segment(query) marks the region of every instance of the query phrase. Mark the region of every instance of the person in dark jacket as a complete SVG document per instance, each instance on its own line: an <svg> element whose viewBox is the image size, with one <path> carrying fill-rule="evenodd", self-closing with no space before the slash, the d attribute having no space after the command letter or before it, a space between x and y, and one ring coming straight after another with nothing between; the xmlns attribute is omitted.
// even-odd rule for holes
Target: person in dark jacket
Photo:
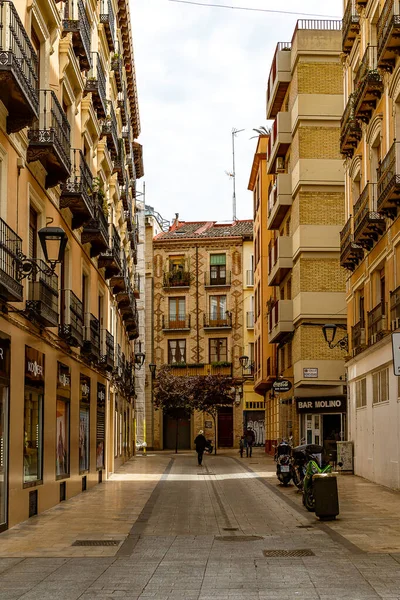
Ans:
<svg viewBox="0 0 400 600"><path fill-rule="evenodd" d="M197 436L194 441L196 450L198 457L198 465L200 466L202 465L202 461L205 448L206 448L207 442L206 438L205 438L203 430L200 430Z"/></svg>
<svg viewBox="0 0 400 600"><path fill-rule="evenodd" d="M252 456L252 448L254 444L255 440L255 434L250 425L248 427L245 433L246 449L246 457L249 457L249 453L250 455L250 459Z"/></svg>

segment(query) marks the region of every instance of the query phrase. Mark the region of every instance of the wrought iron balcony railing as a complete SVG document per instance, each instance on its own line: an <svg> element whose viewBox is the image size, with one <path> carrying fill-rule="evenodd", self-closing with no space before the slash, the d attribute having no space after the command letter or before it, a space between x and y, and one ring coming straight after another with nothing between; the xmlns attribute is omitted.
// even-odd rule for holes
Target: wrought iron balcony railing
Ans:
<svg viewBox="0 0 400 600"><path fill-rule="evenodd" d="M371 345L375 343L384 337L388 331L387 314L387 305L385 302L381 302L370 311L368 311L368 343Z"/></svg>
<svg viewBox="0 0 400 600"><path fill-rule="evenodd" d="M127 108L127 93L125 84L124 82L122 92L118 92L118 97L117 104L120 111L121 118L123 126L127 124L128 115Z"/></svg>
<svg viewBox="0 0 400 600"><path fill-rule="evenodd" d="M352 349L353 357L363 351L366 347L366 336L365 321L361 320L353 326L352 325L351 331Z"/></svg>
<svg viewBox="0 0 400 600"><path fill-rule="evenodd" d="M40 109L39 118L28 131L29 144L27 152L27 161L32 162L39 160L47 171L46 180L46 188L50 188L66 180L70 175L71 169L70 152L71 148L70 143L70 126L66 116L55 94L52 90L39 90L39 101Z"/></svg>
<svg viewBox="0 0 400 600"><path fill-rule="evenodd" d="M105 118L107 111L107 103L106 80L105 70L103 66L101 57L98 52L91 52L91 61L92 65L87 75L84 90L84 96L91 92L93 105L97 113L98 118L101 119Z"/></svg>
<svg viewBox="0 0 400 600"><path fill-rule="evenodd" d="M107 249L98 256L98 264L99 268L105 268L105 278L110 279L111 277L120 273L122 264L121 259L121 240L119 235L115 226L111 224L111 231L109 239L109 244Z"/></svg>
<svg viewBox="0 0 400 600"><path fill-rule="evenodd" d="M351 218L349 218L344 227L340 233L340 265L348 270L353 271L364 255L363 248L354 242L354 237L351 228Z"/></svg>
<svg viewBox="0 0 400 600"><path fill-rule="evenodd" d="M58 299L59 295L58 288L58 278L56 274L49 274L46 263L40 259L33 260L33 268L29 278L28 299L26 303L26 311L29 319L44 327L58 327Z"/></svg>
<svg viewBox="0 0 400 600"><path fill-rule="evenodd" d="M181 314L174 316L166 315L162 315L162 330L181 330L190 329L191 325L191 315Z"/></svg>
<svg viewBox="0 0 400 600"><path fill-rule="evenodd" d="M205 329L215 329L217 328L228 329L232 328L232 317L231 312L227 311L225 312L217 312L203 315L203 325Z"/></svg>
<svg viewBox="0 0 400 600"><path fill-rule="evenodd" d="M113 374L117 381L121 380L123 376L125 365L125 356L122 352L120 344L116 344L115 349L115 363L114 367Z"/></svg>
<svg viewBox="0 0 400 600"><path fill-rule="evenodd" d="M113 105L110 100L108 103L108 113L102 127L102 135L107 137L107 146L111 156L114 161L117 157L119 148L118 136L117 131L117 122L115 113Z"/></svg>
<svg viewBox="0 0 400 600"><path fill-rule="evenodd" d="M354 242L369 251L384 232L386 228L386 224L384 216L377 211L377 185L368 182L354 206Z"/></svg>
<svg viewBox="0 0 400 600"><path fill-rule="evenodd" d="M122 57L118 49L118 43L116 51L112 56L111 61L111 70L113 71L116 84L118 92L122 91L123 76L122 71Z"/></svg>
<svg viewBox="0 0 400 600"><path fill-rule="evenodd" d="M83 244L87 243L91 243L90 256L95 257L108 249L109 236L108 231L108 223L105 215L103 206L104 198L96 191L93 196L94 200L94 216L84 226L81 236L81 241Z"/></svg>
<svg viewBox="0 0 400 600"><path fill-rule="evenodd" d="M344 14L342 22L342 51L348 55L351 51L355 40L360 31L360 15L356 12L354 0L348 0L348 2Z"/></svg>
<svg viewBox="0 0 400 600"><path fill-rule="evenodd" d="M104 26L106 36L109 49L110 52L113 52L115 48L115 41L116 37L115 32L115 17L113 8L111 0L100 0L100 21Z"/></svg>
<svg viewBox="0 0 400 600"><path fill-rule="evenodd" d="M101 364L106 370L111 371L114 369L114 336L107 330L103 329L101 332L101 337L100 341L101 345Z"/></svg>
<svg viewBox="0 0 400 600"><path fill-rule="evenodd" d="M400 142L394 142L385 157L379 165L377 170L378 186L377 209L382 213L391 218L395 218L397 214L397 209L400 204Z"/></svg>
<svg viewBox="0 0 400 600"><path fill-rule="evenodd" d="M127 263L124 251L121 251L121 268L119 272L110 278L110 286L113 290L113 294L117 294L122 291L126 291L128 281L127 280L127 274L128 270L127 267Z"/></svg>
<svg viewBox="0 0 400 600"><path fill-rule="evenodd" d="M377 46L368 46L365 51L364 55L358 68L354 82L354 117L368 124L376 107L377 103L383 92L383 81L377 67Z"/></svg>
<svg viewBox="0 0 400 600"><path fill-rule="evenodd" d="M90 313L86 313L85 317L84 340L84 344L82 350L82 354L88 359L93 362L98 362L100 359L100 322L94 315Z"/></svg>
<svg viewBox="0 0 400 600"><path fill-rule="evenodd" d="M343 155L348 157L352 157L356 148L362 137L362 130L359 121L355 118L355 114L354 110L355 106L355 94L350 94L341 122L340 150Z"/></svg>
<svg viewBox="0 0 400 600"><path fill-rule="evenodd" d="M123 186L126 182L125 158L125 153L124 144L122 138L118 140L118 152L117 156L114 161L113 173L117 173L118 183Z"/></svg>
<svg viewBox="0 0 400 600"><path fill-rule="evenodd" d="M13 2L0 0L0 53L1 57L0 68L0 98L8 111L7 120L7 133L17 132L33 123L34 119L38 118L39 110L38 83L38 58L16 9Z"/></svg>
<svg viewBox="0 0 400 600"><path fill-rule="evenodd" d="M93 177L90 169L85 159L83 152L79 149L72 149L71 154L71 161L72 167L71 174L68 180L61 185L60 208L64 209L69 208L72 214L72 228L77 229L90 220L94 215L93 186Z"/></svg>
<svg viewBox="0 0 400 600"><path fill-rule="evenodd" d="M19 277L19 267L21 263L22 247L22 239L8 226L6 222L0 219L0 298L8 302L19 302L23 300L23 287L20 282Z"/></svg>
<svg viewBox="0 0 400 600"><path fill-rule="evenodd" d="M390 72L393 71L400 47L400 10L399 3L394 0L386 0L376 25L377 37L377 63L379 67Z"/></svg>
<svg viewBox="0 0 400 600"><path fill-rule="evenodd" d="M133 289L134 295L136 299L140 298L141 288L141 277L140 273L135 273L134 280Z"/></svg>
<svg viewBox="0 0 400 600"><path fill-rule="evenodd" d="M128 203L128 207L124 211L124 218L126 223L127 229L128 232L132 232L134 228L134 223L131 204L132 203Z"/></svg>
<svg viewBox="0 0 400 600"><path fill-rule="evenodd" d="M81 70L86 71L90 68L91 62L90 49L91 51L91 31L85 5L82 0L68 0L65 4L64 15L62 23L62 33L63 37L69 33L72 33L72 40L74 51L79 61Z"/></svg>
<svg viewBox="0 0 400 600"><path fill-rule="evenodd" d="M391 330L393 331L400 328L400 286L395 289L395 290L390 292L390 308Z"/></svg>
<svg viewBox="0 0 400 600"><path fill-rule="evenodd" d="M84 340L84 321L83 304L74 293L72 290L61 290L61 307L59 329L59 336L67 342L72 347L82 347Z"/></svg>
<svg viewBox="0 0 400 600"><path fill-rule="evenodd" d="M226 270L224 274L215 274L211 272L205 273L205 286L209 287L216 286L214 287L221 286L231 286L231 272Z"/></svg>
<svg viewBox="0 0 400 600"><path fill-rule="evenodd" d="M169 271L164 273L163 280L163 287L166 288L189 287L191 278L190 277L190 272L186 271L176 270L178 271Z"/></svg>

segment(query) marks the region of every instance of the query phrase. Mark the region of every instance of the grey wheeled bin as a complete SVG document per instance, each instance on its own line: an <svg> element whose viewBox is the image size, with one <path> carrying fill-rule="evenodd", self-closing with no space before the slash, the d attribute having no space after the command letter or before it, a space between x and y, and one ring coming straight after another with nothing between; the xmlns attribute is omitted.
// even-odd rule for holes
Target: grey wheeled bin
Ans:
<svg viewBox="0 0 400 600"><path fill-rule="evenodd" d="M315 500L315 515L321 520L334 520L339 513L339 503L336 473L323 473L313 475L313 493Z"/></svg>

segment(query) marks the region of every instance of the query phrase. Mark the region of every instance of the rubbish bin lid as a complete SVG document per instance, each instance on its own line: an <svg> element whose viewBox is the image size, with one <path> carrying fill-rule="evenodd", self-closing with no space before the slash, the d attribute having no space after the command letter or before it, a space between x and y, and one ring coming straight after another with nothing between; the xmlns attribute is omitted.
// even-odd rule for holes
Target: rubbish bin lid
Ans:
<svg viewBox="0 0 400 600"><path fill-rule="evenodd" d="M337 473L335 472L331 472L329 473L325 473L317 474L313 475L313 478L319 478L336 477L337 475Z"/></svg>

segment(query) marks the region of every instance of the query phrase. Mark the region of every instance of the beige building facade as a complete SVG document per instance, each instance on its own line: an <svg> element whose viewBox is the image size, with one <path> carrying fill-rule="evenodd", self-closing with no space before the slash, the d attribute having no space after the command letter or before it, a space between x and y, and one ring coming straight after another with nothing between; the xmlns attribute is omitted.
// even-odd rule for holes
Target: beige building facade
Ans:
<svg viewBox="0 0 400 600"><path fill-rule="evenodd" d="M268 244L268 261L267 284L276 290L268 303L268 342L276 347L275 378L284 377L293 385L288 393L270 393L271 407L269 419L279 417L275 432L284 437L293 435L295 443L304 438L308 443L326 443L329 438L346 439L346 391L344 385L344 351L338 347L331 349L324 340L322 326L328 322L346 328L345 281L339 262L339 234L344 221L344 183L343 162L339 151L340 121L343 103L343 77L341 59L341 21L297 21L291 42L278 44L271 67L267 92L267 119L274 119L266 150L266 169L269 176L267 227L271 234Z"/></svg>
<svg viewBox="0 0 400 600"><path fill-rule="evenodd" d="M0 71L0 295L1 299L0 336L0 529L8 528L102 481L134 452L133 420L134 410L134 340L139 337L134 279L137 241L135 218L135 180L143 175L141 146L136 142L140 129L129 7L125 1L81 1L73 3L32 2L2 3L0 36L4 59ZM61 228L66 236L66 250L62 259L52 270L37 235L47 225Z"/></svg>

